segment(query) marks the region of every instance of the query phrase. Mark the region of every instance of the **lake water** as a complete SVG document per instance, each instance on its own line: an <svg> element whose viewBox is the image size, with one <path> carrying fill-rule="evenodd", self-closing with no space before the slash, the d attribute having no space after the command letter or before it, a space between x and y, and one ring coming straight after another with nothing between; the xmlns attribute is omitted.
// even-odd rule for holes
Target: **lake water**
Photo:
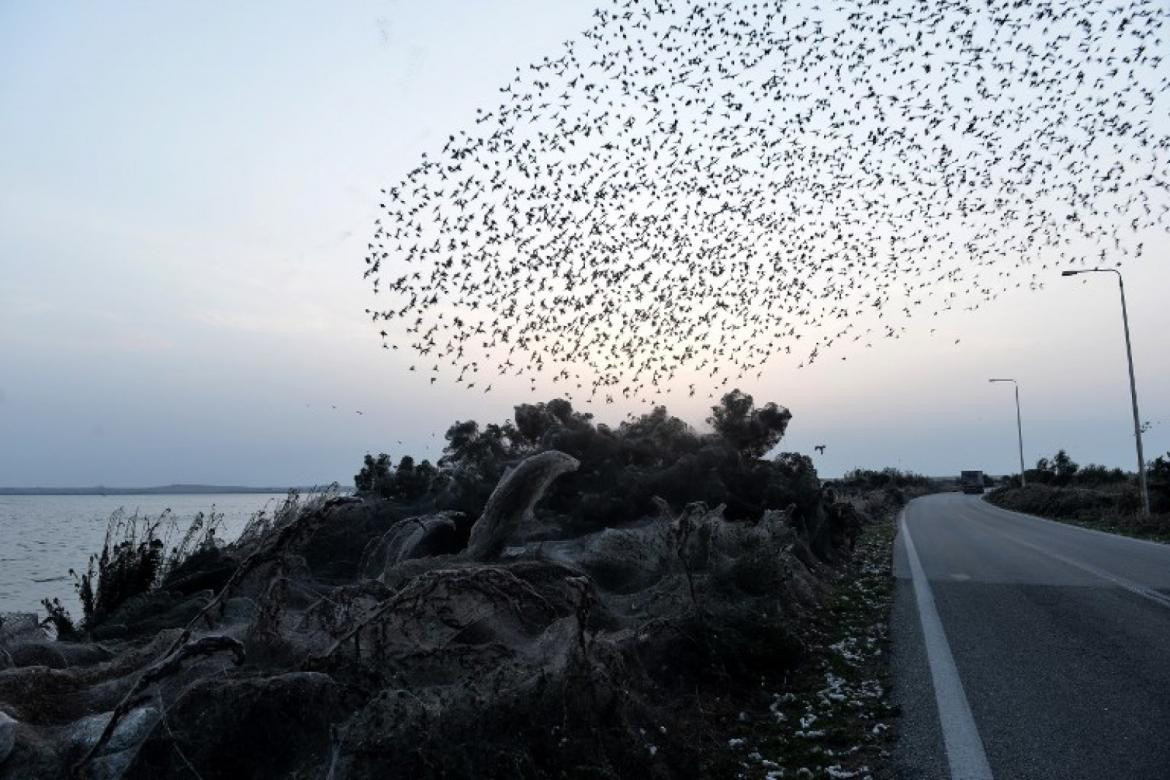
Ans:
<svg viewBox="0 0 1170 780"><path fill-rule="evenodd" d="M234 540L254 512L266 507L271 511L285 498L285 494L203 494L199 495L137 495L0 496L0 611L36 611L43 615L40 599L57 597L78 619L81 611L68 569L84 571L90 555L101 552L110 515L117 509L154 516L169 508L183 531L198 512L212 509L225 515L216 536L225 541Z"/></svg>

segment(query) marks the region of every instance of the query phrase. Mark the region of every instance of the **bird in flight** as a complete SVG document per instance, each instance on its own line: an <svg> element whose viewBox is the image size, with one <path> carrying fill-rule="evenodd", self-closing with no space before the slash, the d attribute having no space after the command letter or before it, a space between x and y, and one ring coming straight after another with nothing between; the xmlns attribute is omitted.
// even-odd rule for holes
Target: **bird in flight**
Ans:
<svg viewBox="0 0 1170 780"><path fill-rule="evenodd" d="M538 377L597 402L653 399L685 377L688 392L712 395L734 378L756 375L775 360L806 368L842 344L900 338L925 315L980 308L1010 290L1040 289L1051 268L1137 260L1147 242L1170 227L1170 66L1165 41L1170 5L1152 0L1110 0L956 3L951 0L792 0L783 4L692 0L658 3L618 0L599 7L590 26L550 55L521 68L467 126L453 129L378 197L379 211L363 262L379 304L367 311L385 345L411 351L470 389L498 376Z"/></svg>

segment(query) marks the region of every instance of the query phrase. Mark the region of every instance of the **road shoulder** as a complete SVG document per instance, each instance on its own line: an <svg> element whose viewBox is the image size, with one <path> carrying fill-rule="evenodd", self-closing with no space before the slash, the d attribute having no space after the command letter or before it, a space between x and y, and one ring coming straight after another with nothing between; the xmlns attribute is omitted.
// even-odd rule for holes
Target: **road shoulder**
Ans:
<svg viewBox="0 0 1170 780"><path fill-rule="evenodd" d="M742 713L729 733L728 748L737 759L740 778L804 777L809 778L900 778L893 769L892 752L896 712L890 697L890 612L894 595L892 552L896 530L894 517L871 523L860 535L853 558L836 582L826 611L804 638L808 660L788 680L782 692L770 693L766 710Z"/></svg>

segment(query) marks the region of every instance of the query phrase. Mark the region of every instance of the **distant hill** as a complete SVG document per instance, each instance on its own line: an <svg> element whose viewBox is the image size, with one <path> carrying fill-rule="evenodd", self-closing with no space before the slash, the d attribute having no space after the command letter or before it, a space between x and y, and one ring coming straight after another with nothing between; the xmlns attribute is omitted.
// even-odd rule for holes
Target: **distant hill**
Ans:
<svg viewBox="0 0 1170 780"><path fill-rule="evenodd" d="M329 484L323 483L319 486L275 487L262 487L189 484L176 484L152 487L107 487L103 486L85 487L16 487L0 488L0 495L179 495L226 494L287 493L291 488L305 493Z"/></svg>

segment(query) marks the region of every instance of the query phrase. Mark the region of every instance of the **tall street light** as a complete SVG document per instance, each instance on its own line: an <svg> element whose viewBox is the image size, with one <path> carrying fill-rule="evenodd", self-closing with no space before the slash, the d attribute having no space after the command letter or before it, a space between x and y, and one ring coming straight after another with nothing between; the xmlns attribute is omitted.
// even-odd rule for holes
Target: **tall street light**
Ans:
<svg viewBox="0 0 1170 780"><path fill-rule="evenodd" d="M1117 275L1119 286L1125 339L1128 364L1135 438L1137 451L1139 486L1141 496L1143 513L1148 516L1150 512L1150 508L1142 443L1141 428L1136 389L1132 352L1123 282L1121 272L1115 269L1092 268L1092 269L1064 270L1061 276L1072 276L1083 273L1113 273Z"/></svg>
<svg viewBox="0 0 1170 780"><path fill-rule="evenodd" d="M1015 388L1015 399L1017 415L1017 424L1019 453L1020 469L1020 477L1021 487L1026 486L1025 466L1023 453L1022 434L1022 427L1020 410L1018 382L1012 378L992 378L987 381L992 383L1005 382L1011 382Z"/></svg>

